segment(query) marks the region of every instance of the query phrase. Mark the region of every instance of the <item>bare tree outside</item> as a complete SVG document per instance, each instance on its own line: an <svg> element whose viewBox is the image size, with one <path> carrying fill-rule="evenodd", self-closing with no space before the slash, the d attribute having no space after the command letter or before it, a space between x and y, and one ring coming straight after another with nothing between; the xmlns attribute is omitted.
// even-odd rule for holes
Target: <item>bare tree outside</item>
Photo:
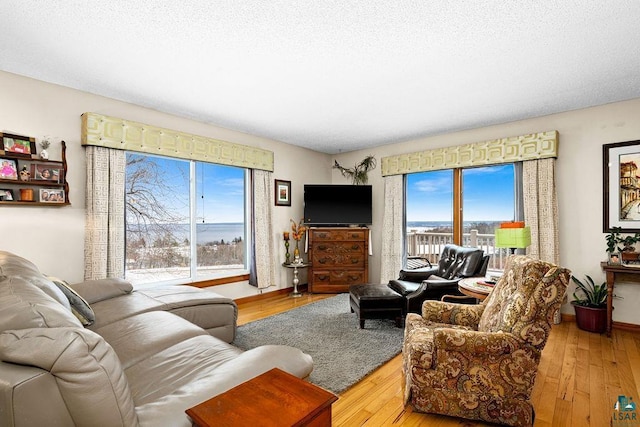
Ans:
<svg viewBox="0 0 640 427"><path fill-rule="evenodd" d="M153 269L190 266L190 253L179 249L182 245L180 235L189 221L188 210L188 192L185 199L184 189L189 187L188 162L181 162L183 167L171 167L169 175L167 162L176 162L178 166L181 161L160 159L149 156L129 153L127 156L125 194L127 249L126 253L128 269Z"/></svg>
<svg viewBox="0 0 640 427"><path fill-rule="evenodd" d="M199 222L191 218L190 201L190 167L190 161L132 153L128 153L126 167L125 200L126 242L126 278L137 284L174 279L188 279L191 274L191 264L195 262L199 277L205 277L215 269L227 268L244 269L245 247L243 239L244 221L226 224L217 222L204 224L204 216L199 217ZM226 206L233 203L232 199L239 189L228 190L224 182L214 182L210 176L208 182L196 181L199 193L208 191L207 198L223 198ZM195 223L197 239L195 253L192 253L190 237L191 221ZM219 165L197 164L210 169L227 168ZM222 203L218 202L209 212L220 212ZM241 194L245 190L241 184Z"/></svg>

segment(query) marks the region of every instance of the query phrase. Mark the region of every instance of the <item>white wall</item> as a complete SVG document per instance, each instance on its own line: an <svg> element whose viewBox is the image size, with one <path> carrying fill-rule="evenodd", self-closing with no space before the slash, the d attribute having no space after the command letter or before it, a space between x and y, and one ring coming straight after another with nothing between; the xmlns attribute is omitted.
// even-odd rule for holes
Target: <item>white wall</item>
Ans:
<svg viewBox="0 0 640 427"><path fill-rule="evenodd" d="M66 140L71 206L46 208L13 206L0 206L0 222L4 225L0 238L0 250L6 250L31 259L43 272L75 282L83 279L84 262L85 168L84 148L80 145L81 133L81 113L94 112L190 133L266 149L274 152L274 178L292 181L292 207L274 207L274 234L278 242L279 263L284 262L284 247L281 233L289 228L289 218L298 219L302 217L303 184L307 181L326 183L331 181L330 157L325 154L163 113L122 102L0 71L0 131L41 138L44 134ZM254 294L258 291L245 283L221 286L220 292L235 298ZM276 285L271 290L291 286L291 272L278 267ZM59 143L49 149L52 159L60 159ZM302 283L306 282L306 276L301 275Z"/></svg>
<svg viewBox="0 0 640 427"><path fill-rule="evenodd" d="M559 130L559 152L556 183L558 192L561 265L571 269L573 274L580 278L587 274L599 283L604 282L605 278L599 264L606 259L605 235L602 231L602 144L640 139L640 99L627 101L521 121L393 144L381 147L342 154L334 157L343 165L352 165L371 153L379 162L382 157L434 148L452 146L550 130ZM370 281L378 281L380 277L380 246L383 205L383 184L379 165L369 176L369 181L374 187L374 223L372 227L374 254L370 262ZM640 311L636 309L640 303L640 285L626 283L615 287L615 294L623 298L614 300L613 320L640 325ZM333 171L333 181L339 183L345 181L338 171ZM563 308L563 312L573 314L573 308L567 303ZM571 286L570 295L574 292Z"/></svg>

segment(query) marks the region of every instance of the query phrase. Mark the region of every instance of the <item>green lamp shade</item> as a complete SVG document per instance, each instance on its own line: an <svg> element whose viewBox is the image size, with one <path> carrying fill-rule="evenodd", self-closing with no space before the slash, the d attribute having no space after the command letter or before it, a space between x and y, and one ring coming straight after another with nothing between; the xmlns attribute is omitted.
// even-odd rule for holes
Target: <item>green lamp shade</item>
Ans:
<svg viewBox="0 0 640 427"><path fill-rule="evenodd" d="M495 230L495 246L502 248L527 248L531 243L531 236L530 227L524 227L522 228L499 228Z"/></svg>

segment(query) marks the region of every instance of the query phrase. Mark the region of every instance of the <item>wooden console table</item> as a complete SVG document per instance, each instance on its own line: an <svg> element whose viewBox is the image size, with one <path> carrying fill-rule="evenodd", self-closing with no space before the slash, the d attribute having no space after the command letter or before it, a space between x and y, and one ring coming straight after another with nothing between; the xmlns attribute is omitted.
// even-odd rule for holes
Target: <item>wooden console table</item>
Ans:
<svg viewBox="0 0 640 427"><path fill-rule="evenodd" d="M242 426L253 427L305 426L322 427L331 427L331 404L338 399L334 394L276 368L271 370L185 411L197 426L202 427Z"/></svg>
<svg viewBox="0 0 640 427"><path fill-rule="evenodd" d="M629 282L640 283L640 267L630 267L622 265L610 265L606 262L601 262L601 268L606 272L607 294L607 329L606 327L607 336L611 336L612 325L613 295L614 285L616 281L623 282Z"/></svg>

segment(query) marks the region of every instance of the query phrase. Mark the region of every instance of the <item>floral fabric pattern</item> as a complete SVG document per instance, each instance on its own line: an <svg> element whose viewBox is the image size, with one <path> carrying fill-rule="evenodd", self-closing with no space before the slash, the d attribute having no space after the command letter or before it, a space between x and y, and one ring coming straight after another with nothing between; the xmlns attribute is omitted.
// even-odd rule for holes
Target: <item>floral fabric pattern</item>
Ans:
<svg viewBox="0 0 640 427"><path fill-rule="evenodd" d="M569 270L524 256L514 256L509 259L504 274L488 298L477 306L428 301L423 306L423 316L407 314L403 351L403 380L405 403L411 403L416 410L515 426L531 426L533 422L533 408L529 400L534 384L541 353L547 340L555 311L559 308L570 277Z"/></svg>

